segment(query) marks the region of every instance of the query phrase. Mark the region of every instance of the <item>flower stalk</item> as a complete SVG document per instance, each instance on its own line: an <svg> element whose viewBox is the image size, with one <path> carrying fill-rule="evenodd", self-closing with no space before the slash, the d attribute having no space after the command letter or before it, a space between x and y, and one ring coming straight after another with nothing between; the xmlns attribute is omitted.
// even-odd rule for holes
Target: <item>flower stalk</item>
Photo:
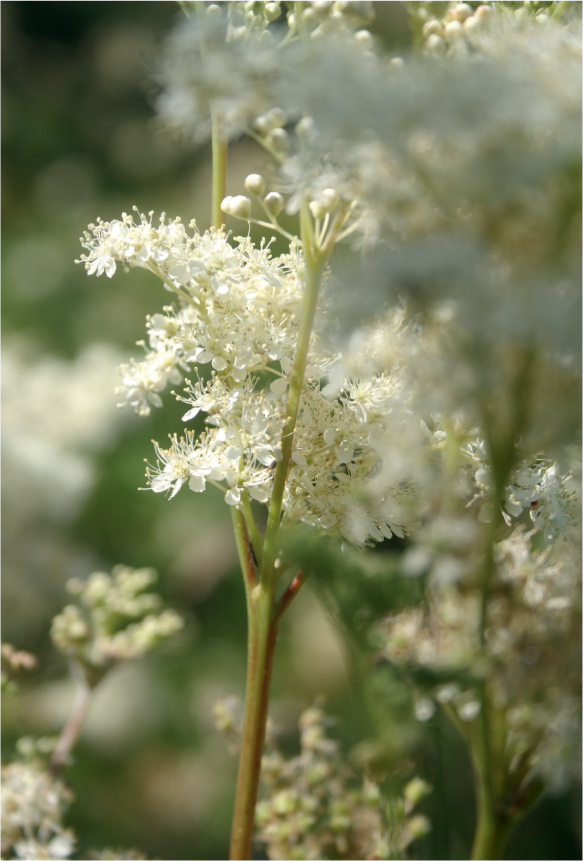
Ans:
<svg viewBox="0 0 583 861"><path fill-rule="evenodd" d="M313 225L305 213L302 220L302 235L305 257L305 288L298 339L291 375L282 438L282 455L276 467L265 537L263 542L255 526L248 498L243 499L243 510L233 512L233 520L246 591L248 624L248 648L245 713L230 848L230 859L250 859L259 781L277 633L281 618L305 581L304 574L297 574L277 604L273 598L278 575L276 564L279 547L278 543L283 498L296 423L321 279L325 260L313 246L313 232L308 233L305 224ZM261 569L257 583L257 564Z"/></svg>
<svg viewBox="0 0 583 861"><path fill-rule="evenodd" d="M88 713L93 687L91 686L83 669L77 661L73 660L70 663L70 670L76 687L74 700L70 715L60 735L55 749L51 758L51 767L57 773L66 763L70 753L77 741Z"/></svg>
<svg viewBox="0 0 583 861"><path fill-rule="evenodd" d="M216 228L220 228L225 220L221 209L221 202L226 195L226 182L228 143L225 139L220 118L214 113L212 117L212 192L211 215L211 225Z"/></svg>

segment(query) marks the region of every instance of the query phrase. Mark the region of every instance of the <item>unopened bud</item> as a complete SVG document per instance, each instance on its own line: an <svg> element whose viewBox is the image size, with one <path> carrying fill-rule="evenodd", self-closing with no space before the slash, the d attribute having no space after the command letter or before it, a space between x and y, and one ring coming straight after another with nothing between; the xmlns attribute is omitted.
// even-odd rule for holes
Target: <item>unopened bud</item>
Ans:
<svg viewBox="0 0 583 861"><path fill-rule="evenodd" d="M449 16L450 20L455 21L462 23L469 17L473 14L472 8L469 4L465 3L459 3L450 11Z"/></svg>
<svg viewBox="0 0 583 861"><path fill-rule="evenodd" d="M482 26L482 20L476 16L472 16L467 18L464 22L463 27L466 32L470 32L474 31L478 29Z"/></svg>
<svg viewBox="0 0 583 861"><path fill-rule="evenodd" d="M288 120L288 114L281 108L275 107L266 114L266 118L269 123L270 129L280 128L287 124Z"/></svg>
<svg viewBox="0 0 583 861"><path fill-rule="evenodd" d="M368 49L373 48L374 40L372 35L367 29L363 29L356 32L354 36L355 40L364 47Z"/></svg>
<svg viewBox="0 0 583 861"><path fill-rule="evenodd" d="M265 16L269 23L275 21L281 14L281 9L278 3L272 2L267 2L264 9Z"/></svg>
<svg viewBox="0 0 583 861"><path fill-rule="evenodd" d="M419 839L428 833L431 827L427 817L420 815L415 815L417 816L410 817L407 822L408 827L413 839Z"/></svg>
<svg viewBox="0 0 583 861"><path fill-rule="evenodd" d="M309 208L312 215L314 219L322 218L326 213L326 209L322 203L318 201L311 201L309 204Z"/></svg>
<svg viewBox="0 0 583 861"><path fill-rule="evenodd" d="M263 205L268 213L273 216L277 216L285 207L285 201L281 194L277 192L271 192L264 198Z"/></svg>
<svg viewBox="0 0 583 861"><path fill-rule="evenodd" d="M266 138L267 144L280 153L288 149L289 143L289 137L286 131L282 128L276 128L269 132Z"/></svg>
<svg viewBox="0 0 583 861"><path fill-rule="evenodd" d="M302 11L301 17L304 25L310 29L315 28L318 24L318 18L314 10L308 7Z"/></svg>
<svg viewBox="0 0 583 861"><path fill-rule="evenodd" d="M247 197L242 195L233 196L231 203L230 212L233 216L244 219L249 218L251 213L251 200Z"/></svg>
<svg viewBox="0 0 583 861"><path fill-rule="evenodd" d="M210 4L206 9L206 14L210 21L216 22L221 19L222 15L222 11L220 7L216 4Z"/></svg>
<svg viewBox="0 0 583 861"><path fill-rule="evenodd" d="M433 34L442 35L443 30L443 26L439 20L432 18L426 22L423 26L422 31L423 36L426 38Z"/></svg>
<svg viewBox="0 0 583 861"><path fill-rule="evenodd" d="M461 23L457 20L453 20L446 24L444 31L445 36L448 41L453 41L463 34L463 28Z"/></svg>
<svg viewBox="0 0 583 861"><path fill-rule="evenodd" d="M247 197L242 195L238 195L233 197L229 196L223 199L221 206L222 211L235 217L246 219L250 217L251 211L251 200Z"/></svg>
<svg viewBox="0 0 583 861"><path fill-rule="evenodd" d="M440 54L444 52L446 48L445 40L436 34L431 34L428 38L425 44L425 49L427 53L436 54Z"/></svg>
<svg viewBox="0 0 583 861"><path fill-rule="evenodd" d="M298 137L308 140L312 139L315 135L316 131L314 120L310 117L304 117L295 125L295 131Z"/></svg>
<svg viewBox="0 0 583 861"><path fill-rule="evenodd" d="M312 7L317 16L321 19L323 19L329 15L332 8L333 4L332 0L313 0Z"/></svg>
<svg viewBox="0 0 583 861"><path fill-rule="evenodd" d="M474 13L474 17L478 17L480 19L486 19L491 15L492 11L492 7L484 4L478 6Z"/></svg>
<svg viewBox="0 0 583 861"><path fill-rule="evenodd" d="M265 180L260 174L251 174L246 177L244 185L246 190L251 193L257 195L262 195L265 190Z"/></svg>
<svg viewBox="0 0 583 861"><path fill-rule="evenodd" d="M406 801L410 804L411 808L416 806L431 790L430 785L419 777L415 777L408 782L404 789L404 796Z"/></svg>

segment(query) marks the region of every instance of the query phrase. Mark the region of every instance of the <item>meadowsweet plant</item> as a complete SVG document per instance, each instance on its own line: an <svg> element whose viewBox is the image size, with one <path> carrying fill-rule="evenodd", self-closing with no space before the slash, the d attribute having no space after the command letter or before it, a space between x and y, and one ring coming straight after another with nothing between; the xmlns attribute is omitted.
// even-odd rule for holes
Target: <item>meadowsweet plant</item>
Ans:
<svg viewBox="0 0 583 861"><path fill-rule="evenodd" d="M573 545L578 512L574 450L579 430L581 90L580 3L406 4L415 50L388 56L373 35L375 3L315 2L183 3L185 20L167 39L157 78L159 120L193 142L212 141L212 214L208 231L163 214L136 212L88 226L80 262L97 277L140 266L155 274L169 297L147 320L142 356L121 367L120 400L141 415L162 407L165 389L184 404L184 429L155 444L146 471L148 489L172 499L182 488L199 494L215 486L230 507L247 598L248 674L230 857L250 858L278 625L311 570L298 552L288 553L295 523L363 549L395 537L405 540L401 576L423 578L424 601L382 620L370 635L382 639L381 657L402 670L416 688L416 717L427 722L438 702L467 741L475 771L478 813L472 858L499 858L510 831L559 772L567 779L578 726L577 602L580 574ZM312 810L301 808L298 792L309 764L305 729L301 756L272 777L272 796L257 807L258 833L273 857L316 857L353 851L362 799L339 787L334 804L316 793ZM92 671L134 649L152 630L88 641L78 612L68 611L54 624L55 641ZM245 133L271 156L271 168L226 191L228 141ZM83 591L84 603L106 617L97 583ZM559 648L569 654L569 672L555 680ZM285 254L273 251L274 234L288 241ZM226 216L241 223L241 236L226 230ZM385 833L386 811L368 834ZM395 851L385 841L372 858ZM323 741L309 756L334 750ZM253 241L251 224L266 237Z"/></svg>
<svg viewBox="0 0 583 861"><path fill-rule="evenodd" d="M70 715L58 739L23 737L18 740L16 758L2 767L2 858L63 859L73 857L78 839L73 830L63 824L75 794L63 779L62 769L70 764L72 751L82 730L90 705L91 693L108 672L121 662L133 660L148 652L181 628L184 621L173 610L161 610L162 598L149 590L158 575L151 569L132 569L119 564L111 573L95 572L86 581L72 580L68 583L69 590L81 603L68 605L53 619L51 634L54 646L67 657L76 692ZM34 667L35 657L4 643L2 652L7 671ZM104 849L93 853L93 858L146 858L136 851Z"/></svg>

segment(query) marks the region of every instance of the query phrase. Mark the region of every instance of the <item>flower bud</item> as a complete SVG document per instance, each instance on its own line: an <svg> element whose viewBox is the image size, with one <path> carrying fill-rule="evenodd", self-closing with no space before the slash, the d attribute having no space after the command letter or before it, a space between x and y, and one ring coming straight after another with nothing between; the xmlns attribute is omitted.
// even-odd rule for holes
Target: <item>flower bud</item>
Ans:
<svg viewBox="0 0 583 861"><path fill-rule="evenodd" d="M404 789L404 795L405 799L411 806L411 808L416 806L431 790L430 785L420 778L421 777L416 776L408 782Z"/></svg>
<svg viewBox="0 0 583 861"><path fill-rule="evenodd" d="M308 7L302 11L301 16L304 25L310 29L312 29L318 25L318 18L315 12L312 8Z"/></svg>
<svg viewBox="0 0 583 861"><path fill-rule="evenodd" d="M458 22L462 23L469 17L473 14L472 7L467 3L459 3L450 11L449 16L449 20Z"/></svg>
<svg viewBox="0 0 583 861"><path fill-rule="evenodd" d="M423 36L426 38L433 34L442 35L443 30L443 26L439 20L432 18L423 25L422 32Z"/></svg>
<svg viewBox="0 0 583 861"><path fill-rule="evenodd" d="M314 121L312 117L304 117L296 124L295 129L297 136L306 140L314 139L313 138L316 132Z"/></svg>
<svg viewBox="0 0 583 861"><path fill-rule="evenodd" d="M260 174L249 174L244 181L245 188L250 194L261 195L265 192L265 180Z"/></svg>
<svg viewBox="0 0 583 861"><path fill-rule="evenodd" d="M221 204L221 209L228 214L239 218L246 219L250 217L251 211L251 200L247 197L242 195L238 195L233 197L228 197L223 200Z"/></svg>
<svg viewBox="0 0 583 861"><path fill-rule="evenodd" d="M267 212L272 216L276 217L285 207L285 202L283 196L277 192L270 192L264 199L263 204Z"/></svg>
<svg viewBox="0 0 583 861"><path fill-rule="evenodd" d="M287 113L281 108L276 107L267 112L266 119L268 120L270 129L280 128L287 124L288 120Z"/></svg>
<svg viewBox="0 0 583 861"><path fill-rule="evenodd" d="M489 17L492 12L492 7L484 4L478 6L474 13L474 17L481 19L485 19Z"/></svg>
<svg viewBox="0 0 583 861"><path fill-rule="evenodd" d="M430 826L428 819L422 815L417 815L408 819L408 827L413 839L419 839L429 832Z"/></svg>
<svg viewBox="0 0 583 861"><path fill-rule="evenodd" d="M466 32L472 32L480 28L482 24L482 20L475 16L469 16L464 22L463 27Z"/></svg>
<svg viewBox="0 0 583 861"><path fill-rule="evenodd" d="M312 7L317 16L322 20L329 15L333 5L332 0L313 0Z"/></svg>
<svg viewBox="0 0 583 861"><path fill-rule="evenodd" d="M356 32L354 36L355 40L364 47L368 49L373 48L374 40L372 35L367 29L363 29Z"/></svg>
<svg viewBox="0 0 583 861"><path fill-rule="evenodd" d="M265 16L268 22L270 23L276 20L281 14L281 9L278 3L273 2L269 2L265 4L264 12Z"/></svg>
<svg viewBox="0 0 583 861"><path fill-rule="evenodd" d="M254 119L252 124L254 129L259 135L264 136L270 131L271 127L268 120L266 116L259 116Z"/></svg>
<svg viewBox="0 0 583 861"><path fill-rule="evenodd" d="M275 128L269 132L266 138L267 144L277 151L282 152L288 149L289 143L289 137L286 131L282 128Z"/></svg>
<svg viewBox="0 0 583 861"><path fill-rule="evenodd" d="M445 40L436 34L431 34L428 38L425 44L425 49L427 53L436 54L440 54L444 52L446 48Z"/></svg>
<svg viewBox="0 0 583 861"><path fill-rule="evenodd" d="M230 207L233 199L232 196L226 196L222 201L220 207L223 212L229 215L231 211Z"/></svg>
<svg viewBox="0 0 583 861"><path fill-rule="evenodd" d="M216 4L210 4L206 9L206 14L209 19L214 22L219 21L222 17L222 11L220 7Z"/></svg>
<svg viewBox="0 0 583 861"><path fill-rule="evenodd" d="M445 36L448 41L452 41L456 40L459 36L463 34L462 24L458 20L453 20L447 23L444 30Z"/></svg>
<svg viewBox="0 0 583 861"><path fill-rule="evenodd" d="M314 219L322 218L326 213L326 209L322 203L318 201L311 201L309 204L309 208L312 215Z"/></svg>

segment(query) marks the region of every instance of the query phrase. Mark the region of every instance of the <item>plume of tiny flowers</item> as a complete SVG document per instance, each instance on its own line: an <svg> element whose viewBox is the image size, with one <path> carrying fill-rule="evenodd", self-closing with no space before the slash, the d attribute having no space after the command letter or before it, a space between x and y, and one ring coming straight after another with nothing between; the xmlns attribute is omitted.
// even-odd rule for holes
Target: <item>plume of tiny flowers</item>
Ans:
<svg viewBox="0 0 583 861"><path fill-rule="evenodd" d="M274 467L281 458L281 440L286 414L286 395L298 331L304 281L304 265L301 249L293 242L289 253L273 258L265 242L256 248L249 239L237 238L232 246L223 230L211 230L201 235L192 221L190 234L179 220L167 221L163 214L156 228L150 216L141 215L139 223L125 213L120 221L91 225L81 241L88 252L80 257L89 274L113 275L117 263L149 269L175 294L176 304L147 319L148 341L145 360L122 367L124 400L142 415L161 403L160 394L169 381L175 383L191 368L199 378L176 397L189 406L182 419L188 423L200 413L206 414L208 429L198 436L193 431L171 436L168 450L155 443L157 463L147 468L150 489L174 497L186 483L195 492L203 492L208 481L223 488L227 504L240 505L243 492L263 504L270 501ZM341 358L316 330L312 336L283 508L287 519L307 522L361 545L404 533L404 519L399 502L407 490L393 485L372 500L365 491L372 476L379 471L388 440L408 411L402 383L389 373L369 372L363 377L341 375L337 384L328 382ZM200 375L204 365L211 365L210 377L204 381Z"/></svg>
<svg viewBox="0 0 583 861"><path fill-rule="evenodd" d="M565 529L576 522L575 514L577 498L576 493L567 487L572 476L561 472L558 464L538 456L536 458L520 463L512 473L505 491L503 514L507 523L520 516L523 511L528 511L535 528L543 534L546 544L553 544L560 535L565 536ZM491 504L488 500L492 490L493 478L485 446L481 439L466 444L463 450L465 455L471 459L473 465L478 464L474 477L479 496L486 500L480 513L480 519L486 521L492 517Z"/></svg>
<svg viewBox="0 0 583 861"><path fill-rule="evenodd" d="M416 699L415 714L421 722L431 719L437 702L462 726L467 725L469 734L484 705L480 692L483 685L499 726L505 730L497 742L501 748L493 753L504 761L510 783L524 790L535 776L552 785L563 785L575 777L571 760L580 742L580 708L577 702L580 673L579 625L576 612L581 588L581 572L570 542L540 552L532 549L533 532L518 526L509 536L493 546L495 571L481 640L481 593L467 581L462 584L431 577L427 604L389 615L382 625L385 644L383 653L389 660L409 671L424 670L424 692Z"/></svg>

